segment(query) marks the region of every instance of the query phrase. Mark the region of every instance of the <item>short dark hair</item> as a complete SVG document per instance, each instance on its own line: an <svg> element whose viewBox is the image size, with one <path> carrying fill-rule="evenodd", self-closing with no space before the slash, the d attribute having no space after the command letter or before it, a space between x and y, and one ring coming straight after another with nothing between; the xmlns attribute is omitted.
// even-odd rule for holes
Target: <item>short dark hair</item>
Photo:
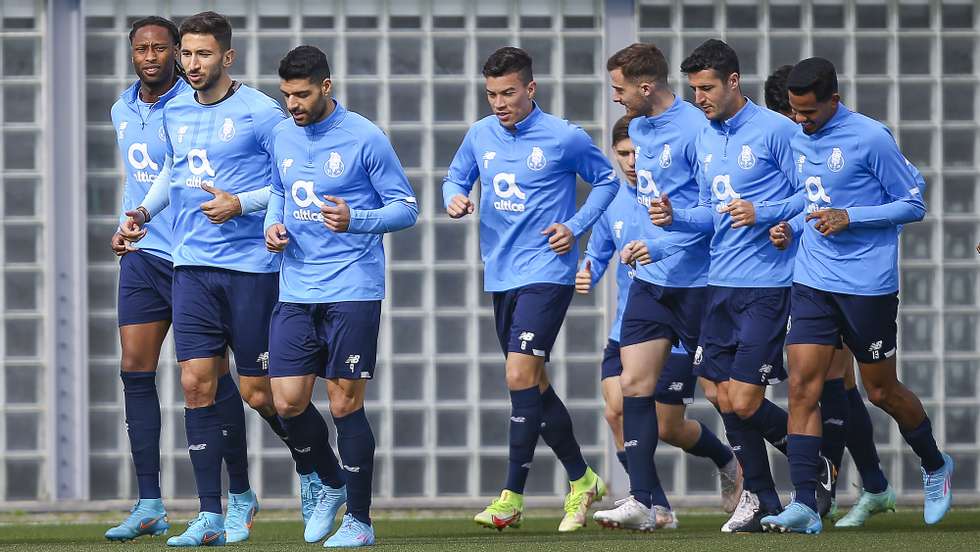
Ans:
<svg viewBox="0 0 980 552"><path fill-rule="evenodd" d="M607 60L607 71L618 69L622 72L624 79L635 80L644 77L648 77L657 82L666 83L668 74L668 67L666 59L661 50L653 44L645 43L635 43L618 51Z"/></svg>
<svg viewBox="0 0 980 552"><path fill-rule="evenodd" d="M186 34L207 34L213 36L224 52L231 48L232 28L227 18L213 11L206 11L191 16L183 20L179 27L179 33L181 38Z"/></svg>
<svg viewBox="0 0 980 552"><path fill-rule="evenodd" d="M139 29L149 26L157 26L165 28L170 34L173 44L176 45L180 43L180 34L176 25L171 20L158 16L148 16L135 20L132 25L129 35L129 39L131 43Z"/></svg>
<svg viewBox="0 0 980 552"><path fill-rule="evenodd" d="M796 64L787 76L787 89L795 95L802 95L813 91L817 101L822 102L829 100L838 90L838 82L836 70L832 62L824 58L812 57L803 60Z"/></svg>
<svg viewBox="0 0 980 552"><path fill-rule="evenodd" d="M628 131L629 125L632 117L625 115L617 120L612 129L612 144L614 145L620 141L630 139Z"/></svg>
<svg viewBox="0 0 980 552"><path fill-rule="evenodd" d="M708 39L693 50L687 58L681 63L681 71L686 74L696 73L705 70L714 70L718 77L723 81L735 73L740 73L739 61L736 52L725 42L715 39Z"/></svg>
<svg viewBox="0 0 980 552"><path fill-rule="evenodd" d="M518 73L522 81L525 85L529 83L533 80L532 68L532 59L526 51L520 48L514 47L504 47L497 50L489 56L484 65L482 71L483 77L500 77L509 74Z"/></svg>
<svg viewBox="0 0 980 552"><path fill-rule="evenodd" d="M783 65L775 70L766 80L764 86L764 94L766 106L771 110L783 113L793 111L788 101L787 88L787 79L789 72L793 69L793 65Z"/></svg>
<svg viewBox="0 0 980 552"><path fill-rule="evenodd" d="M318 47L307 45L301 45L289 51L279 64L278 73L281 79L288 80L305 78L316 84L322 83L323 80L331 78L330 69L326 55Z"/></svg>

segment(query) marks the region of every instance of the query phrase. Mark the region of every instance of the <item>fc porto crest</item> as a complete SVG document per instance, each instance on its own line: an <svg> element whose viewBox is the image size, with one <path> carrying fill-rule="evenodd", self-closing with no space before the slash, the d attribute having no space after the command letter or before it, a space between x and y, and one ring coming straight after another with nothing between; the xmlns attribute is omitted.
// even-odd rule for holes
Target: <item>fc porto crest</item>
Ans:
<svg viewBox="0 0 980 552"><path fill-rule="evenodd" d="M672 160L671 153L671 149L669 144L664 144L662 151L659 157L659 163L660 167L664 169L668 168L671 164Z"/></svg>
<svg viewBox="0 0 980 552"><path fill-rule="evenodd" d="M845 161L841 148L834 147L831 154L827 160L827 167L833 172L839 172L844 167Z"/></svg>
<svg viewBox="0 0 980 552"><path fill-rule="evenodd" d="M535 171L541 170L545 167L547 160L542 149L535 146L532 150L526 161L527 166L530 170Z"/></svg>
<svg viewBox="0 0 980 552"><path fill-rule="evenodd" d="M331 151L327 160L324 165L324 172L329 177L335 178L340 176L344 173L345 165L340 154L335 151Z"/></svg>
<svg viewBox="0 0 980 552"><path fill-rule="evenodd" d="M737 161L740 168L747 170L755 166L757 158L749 145L742 145L740 154Z"/></svg>
<svg viewBox="0 0 980 552"><path fill-rule="evenodd" d="M232 118L225 118L221 127L219 130L218 135L219 139L224 142L230 142L234 138L236 131Z"/></svg>

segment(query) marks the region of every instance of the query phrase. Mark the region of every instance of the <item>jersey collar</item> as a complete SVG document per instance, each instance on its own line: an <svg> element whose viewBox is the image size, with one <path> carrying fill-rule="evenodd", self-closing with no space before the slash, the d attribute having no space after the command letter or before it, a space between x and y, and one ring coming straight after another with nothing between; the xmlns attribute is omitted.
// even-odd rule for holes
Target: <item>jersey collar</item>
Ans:
<svg viewBox="0 0 980 552"><path fill-rule="evenodd" d="M532 110L525 118L515 124L515 126L513 130L508 129L498 122L498 127L506 133L512 135L519 134L525 132L532 127L542 114L541 110L536 102L532 102Z"/></svg>
<svg viewBox="0 0 980 552"><path fill-rule="evenodd" d="M304 127L307 134L313 135L325 133L340 124L346 116L347 111L342 104L335 99L331 98L331 100L334 104L334 108L330 115L323 120Z"/></svg>
<svg viewBox="0 0 980 552"><path fill-rule="evenodd" d="M679 94L675 94L674 101L668 109L658 115L652 116L646 116L642 118L650 125L655 128L661 127L671 122L680 111L682 107L682 100Z"/></svg>
<svg viewBox="0 0 980 552"><path fill-rule="evenodd" d="M851 114L851 110L845 106L844 102L839 102L838 107L836 112L821 129L812 135L812 138L818 138L824 136L836 127L841 125L845 118Z"/></svg>
<svg viewBox="0 0 980 552"><path fill-rule="evenodd" d="M724 131L736 131L742 126L751 120L759 110L758 106L748 98L745 98L747 103L732 117L725 121L710 121L710 124L716 129Z"/></svg>
<svg viewBox="0 0 980 552"><path fill-rule="evenodd" d="M161 108L171 99L188 88L190 87L183 79L178 77L174 85L169 90L159 97L158 101L153 105ZM120 95L120 99L135 111L140 100L138 95L141 83L138 78L135 82Z"/></svg>

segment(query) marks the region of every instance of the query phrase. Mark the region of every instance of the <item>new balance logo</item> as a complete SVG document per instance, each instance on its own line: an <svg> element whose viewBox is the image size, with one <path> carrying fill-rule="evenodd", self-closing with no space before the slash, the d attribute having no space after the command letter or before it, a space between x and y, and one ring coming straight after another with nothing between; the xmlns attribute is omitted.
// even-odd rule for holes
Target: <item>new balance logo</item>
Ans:
<svg viewBox="0 0 980 552"><path fill-rule="evenodd" d="M673 382L668 386L668 390L671 391L675 392L679 392L683 391L684 387L684 386L683 382Z"/></svg>
<svg viewBox="0 0 980 552"><path fill-rule="evenodd" d="M629 440L624 443L624 448L634 447L638 446L638 440Z"/></svg>
<svg viewBox="0 0 980 552"><path fill-rule="evenodd" d="M188 449L190 451L200 451L205 450L207 445L204 443L200 443L202 444L194 444L189 446Z"/></svg>
<svg viewBox="0 0 980 552"><path fill-rule="evenodd" d="M310 452L311 451L311 447L307 447L299 449L295 448L293 450L298 453L305 454Z"/></svg>
<svg viewBox="0 0 980 552"><path fill-rule="evenodd" d="M521 342L521 351L526 351L528 343L534 339L535 335L533 332L525 331L519 335L519 339Z"/></svg>
<svg viewBox="0 0 980 552"><path fill-rule="evenodd" d="M826 424L842 427L844 426L844 420L836 418L830 418L824 421L825 425Z"/></svg>
<svg viewBox="0 0 980 552"><path fill-rule="evenodd" d="M883 340L878 341L874 342L869 346L868 350L871 354L874 360L879 360L881 357L881 350L883 346ZM888 355L887 353L886 358L890 356L895 351L893 350Z"/></svg>
<svg viewBox="0 0 980 552"><path fill-rule="evenodd" d="M354 373L356 365L360 362L360 358L361 358L359 354L355 354L353 355L349 355L345 361L345 364L347 364L351 372Z"/></svg>
<svg viewBox="0 0 980 552"><path fill-rule="evenodd" d="M774 367L770 364L764 364L760 367L759 372L762 374L767 375L771 373Z"/></svg>
<svg viewBox="0 0 980 552"><path fill-rule="evenodd" d="M257 362L261 365L263 371L268 371L269 367L269 352L265 352L260 354L257 358Z"/></svg>
<svg viewBox="0 0 980 552"><path fill-rule="evenodd" d="M488 163L495 158L497 152L493 151L487 151L482 155L484 169L488 169Z"/></svg>
<svg viewBox="0 0 980 552"><path fill-rule="evenodd" d="M881 349L883 345L883 341L879 340L871 344L868 349L869 352L877 351Z"/></svg>
<svg viewBox="0 0 980 552"><path fill-rule="evenodd" d="M343 469L352 473L359 473L361 468L358 466L349 466L345 464L341 464Z"/></svg>
<svg viewBox="0 0 980 552"><path fill-rule="evenodd" d="M525 417L517 416L512 416L511 418L510 416L510 421L516 423L523 423L527 422Z"/></svg>

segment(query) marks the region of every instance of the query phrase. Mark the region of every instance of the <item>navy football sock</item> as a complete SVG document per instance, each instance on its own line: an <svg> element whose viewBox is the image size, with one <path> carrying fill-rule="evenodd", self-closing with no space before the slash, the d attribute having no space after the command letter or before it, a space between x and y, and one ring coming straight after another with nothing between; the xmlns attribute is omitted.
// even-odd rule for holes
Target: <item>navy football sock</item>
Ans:
<svg viewBox="0 0 980 552"><path fill-rule="evenodd" d="M575 481L584 476L588 466L581 452L580 447L574 436L572 421L567 408L550 385L541 395L542 419L541 436L548 445L554 452L565 468L569 481Z"/></svg>
<svg viewBox="0 0 980 552"><path fill-rule="evenodd" d="M880 461L874 441L873 426L870 415L858 389L856 387L847 391L849 410L846 435L846 441L847 447L862 479L862 486L865 491L876 494L885 491L888 485L887 479L880 467Z"/></svg>
<svg viewBox="0 0 980 552"><path fill-rule="evenodd" d="M530 467L539 435L542 418L542 397L537 385L529 388L510 392L512 408L509 429L509 448L507 480L505 488L519 494L523 494Z"/></svg>
<svg viewBox="0 0 980 552"><path fill-rule="evenodd" d="M344 470L346 471L347 499L347 510L355 519L367 524L371 523L370 514L375 440L371 426L363 408L340 418L333 418L338 434L338 447Z"/></svg>
<svg viewBox="0 0 980 552"><path fill-rule="evenodd" d="M849 408L847 397L845 391L843 378L825 381L820 402L822 425L822 438L821 453L832 462L835 467L840 471L848 428Z"/></svg>
<svg viewBox="0 0 980 552"><path fill-rule="evenodd" d="M616 456L628 476L629 473L627 455L624 449L623 451L617 451Z"/></svg>
<svg viewBox="0 0 980 552"><path fill-rule="evenodd" d="M126 424L137 481L140 499L161 499L160 480L160 446L161 418L160 407L155 380L156 372L121 372L120 376L123 381Z"/></svg>
<svg viewBox="0 0 980 552"><path fill-rule="evenodd" d="M267 416L259 412L260 415L289 450L296 465L296 469L297 473L311 473L314 468L312 464L308 463L308 459L299 454L294 450L289 441L289 435L281 418L275 414Z"/></svg>
<svg viewBox="0 0 980 552"><path fill-rule="evenodd" d="M660 486L654 462L654 456L659 437L658 425L655 404L653 396L639 397L627 397L623 397L623 428L626 452L629 466L630 492L633 497L647 507L652 506L655 486Z"/></svg>
<svg viewBox="0 0 980 552"><path fill-rule="evenodd" d="M221 468L223 443L221 419L214 405L200 408L185 408L185 427L187 435L188 447L202 512L222 514L221 501Z"/></svg>
<svg viewBox="0 0 980 552"><path fill-rule="evenodd" d="M763 399L759 409L744 421L761 433L764 439L783 454L787 453L786 437L787 435L788 413L784 410L767 399Z"/></svg>
<svg viewBox="0 0 980 552"><path fill-rule="evenodd" d="M296 454L304 458L303 465L311 465L310 470L306 474L316 472L322 482L333 488L338 488L344 485L343 476L338 462L329 442L329 429L324 419L315 406L311 402L302 413L294 417L282 419L289 434L289 442L291 447L295 449ZM296 463L299 471L300 463Z"/></svg>
<svg viewBox="0 0 980 552"><path fill-rule="evenodd" d="M739 443L732 447L743 469L744 488L758 496L761 508L768 512L777 512L782 510L772 477L765 441L761 433L753 427L733 413L723 414L723 418L730 440L733 436Z"/></svg>
<svg viewBox="0 0 980 552"><path fill-rule="evenodd" d="M695 445L685 451L692 455L711 459L718 468L722 468L731 461L733 454L729 447L725 446L711 430L702 423L698 422L700 426L700 435Z"/></svg>
<svg viewBox="0 0 980 552"><path fill-rule="evenodd" d="M790 476L796 492L794 500L811 508L815 512L819 511L816 500L816 489L820 475L820 461L821 438L817 436L790 434L787 440L788 457L790 469Z"/></svg>
<svg viewBox="0 0 980 552"><path fill-rule="evenodd" d="M248 491L250 487L248 471L248 463L244 405L231 373L226 373L218 379L214 408L221 421L221 430L224 441L222 450L229 480L229 493L238 494Z"/></svg>
<svg viewBox="0 0 980 552"><path fill-rule="evenodd" d="M903 437L913 450L920 458L923 469L930 473L935 471L943 467L945 461L940 452L934 438L931 422L926 416L919 426L912 430L907 432L903 430L902 433Z"/></svg>

